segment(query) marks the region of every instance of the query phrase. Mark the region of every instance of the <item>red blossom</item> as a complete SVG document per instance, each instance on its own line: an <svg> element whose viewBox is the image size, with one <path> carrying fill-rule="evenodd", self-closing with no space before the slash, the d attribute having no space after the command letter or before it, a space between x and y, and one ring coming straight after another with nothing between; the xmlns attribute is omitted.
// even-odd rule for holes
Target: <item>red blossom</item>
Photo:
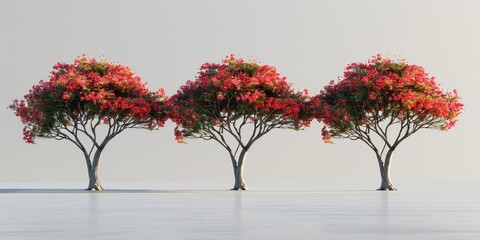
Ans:
<svg viewBox="0 0 480 240"><path fill-rule="evenodd" d="M446 130L454 126L463 108L463 104L459 102L459 98L456 90L449 92L443 92L433 77L426 73L423 67L409 64L404 61L397 62L384 58L378 54L366 63L352 63L346 67L343 77L336 83L332 81L316 96L312 98L312 103L315 107L315 116L333 131L333 136L341 136L350 137L356 126L360 126L368 124L376 124L376 121L382 121L391 117L396 118L404 124L412 124L412 129L421 128L436 128Z"/></svg>
<svg viewBox="0 0 480 240"><path fill-rule="evenodd" d="M220 64L212 63L206 63L202 64L195 81L187 81L172 98L172 109L169 117L177 124L177 128L185 131L176 131L175 135L179 140L181 135L196 137L206 126L216 126L236 121L243 118L250 119L254 122L261 119L268 120L263 123L281 127L300 128L309 124L311 116L307 113L308 92L294 92L291 84L287 82L285 77L280 76L274 67L267 65L262 65L254 61L247 62L230 54ZM235 117L225 117L229 115Z"/></svg>
<svg viewBox="0 0 480 240"><path fill-rule="evenodd" d="M144 82L127 67L104 60L99 61L82 55L74 60L74 64L58 63L54 65L48 81L41 81L30 90L23 100L14 100L10 107L25 125L24 133L25 141L31 143L37 137L58 137L58 125L66 127L76 124L79 116L86 116L90 119L99 116L103 119L102 123L108 124L105 118L115 119L115 121L127 123L133 126L152 128L163 125L167 117L165 111L166 107L165 102L167 98L163 89L153 92L149 91Z"/></svg>

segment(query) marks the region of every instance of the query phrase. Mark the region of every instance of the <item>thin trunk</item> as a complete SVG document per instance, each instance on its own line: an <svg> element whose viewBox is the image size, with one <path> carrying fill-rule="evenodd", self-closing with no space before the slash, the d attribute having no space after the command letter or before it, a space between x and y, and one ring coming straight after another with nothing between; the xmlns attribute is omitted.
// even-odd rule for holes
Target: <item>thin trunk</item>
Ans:
<svg viewBox="0 0 480 240"><path fill-rule="evenodd" d="M248 190L243 178L243 171L244 163L246 156L247 150L243 149L240 154L238 161L234 161L236 160L232 159L233 168L234 172L235 182L234 187L230 190Z"/></svg>
<svg viewBox="0 0 480 240"><path fill-rule="evenodd" d="M381 177L382 181L381 182L380 188L376 190L383 191L394 191L398 190L394 186L391 180L390 172L391 160L393 152L391 148L387 153L385 160L383 164L382 163L380 169Z"/></svg>
<svg viewBox="0 0 480 240"><path fill-rule="evenodd" d="M97 151L95 153L93 161L90 168L89 169L89 184L87 189L85 190L94 191L100 191L104 190L104 189L101 184L98 177L98 166L101 153L103 149L97 149Z"/></svg>
<svg viewBox="0 0 480 240"><path fill-rule="evenodd" d="M383 180L384 167L384 163L382 159L381 154L380 156L377 152L377 160L379 165L380 175L381 173L381 177Z"/></svg>

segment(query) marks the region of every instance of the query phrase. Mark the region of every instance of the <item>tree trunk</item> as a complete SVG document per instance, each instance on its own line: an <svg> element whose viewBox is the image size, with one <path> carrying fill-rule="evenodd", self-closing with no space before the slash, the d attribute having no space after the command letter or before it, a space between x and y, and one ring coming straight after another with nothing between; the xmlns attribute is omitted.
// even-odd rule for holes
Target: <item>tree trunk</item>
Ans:
<svg viewBox="0 0 480 240"><path fill-rule="evenodd" d="M230 190L248 190L243 178L243 173L244 161L246 157L247 150L242 150L239 157L239 158L237 162L235 159L232 159L233 168L234 172L235 182L234 187Z"/></svg>
<svg viewBox="0 0 480 240"><path fill-rule="evenodd" d="M97 149L97 151L95 153L93 161L89 169L88 168L89 180L89 184L87 189L85 190L92 191L103 191L104 189L101 184L98 177L98 166L101 153L103 149Z"/></svg>
<svg viewBox="0 0 480 240"><path fill-rule="evenodd" d="M98 174L97 171L98 167L93 168L93 166L89 173L89 184L87 189L85 190L92 191L103 191L104 189L101 184L98 178Z"/></svg>
<svg viewBox="0 0 480 240"><path fill-rule="evenodd" d="M389 150L385 158L385 160L382 165L380 163L381 183L380 188L376 190L383 191L394 191L398 190L394 186L391 180L390 173L391 158L393 153L393 150Z"/></svg>

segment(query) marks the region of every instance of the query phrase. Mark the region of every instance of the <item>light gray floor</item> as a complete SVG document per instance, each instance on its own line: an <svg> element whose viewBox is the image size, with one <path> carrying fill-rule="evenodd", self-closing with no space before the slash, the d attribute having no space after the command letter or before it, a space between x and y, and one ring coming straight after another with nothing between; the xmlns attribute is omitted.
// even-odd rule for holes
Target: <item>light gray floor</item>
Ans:
<svg viewBox="0 0 480 240"><path fill-rule="evenodd" d="M243 192L235 192L224 190L143 190L139 189L119 190L110 190L100 193L91 193L80 190L62 189L40 189L34 188L0 189L0 239L189 239L343 239L347 240L364 239L410 239L429 240L480 239L480 184L431 184L404 186L399 192L382 192L360 189L308 189L302 188L283 190L278 187L269 190L265 188Z"/></svg>

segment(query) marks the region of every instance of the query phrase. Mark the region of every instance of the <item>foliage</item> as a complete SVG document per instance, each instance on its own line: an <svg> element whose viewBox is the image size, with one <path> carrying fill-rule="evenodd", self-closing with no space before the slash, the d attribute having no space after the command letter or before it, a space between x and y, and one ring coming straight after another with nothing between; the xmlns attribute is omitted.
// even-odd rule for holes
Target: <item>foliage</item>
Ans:
<svg viewBox="0 0 480 240"><path fill-rule="evenodd" d="M394 61L377 55L366 63L352 63L347 66L343 78L336 83L332 81L316 96L312 98L312 102L316 107L315 116L325 124L322 133L325 142L331 142L331 137L341 137L362 140L375 150L378 150L372 142L370 135L373 133L382 139L387 147L394 149L399 143L420 129L428 128L433 129L447 130L454 126L463 108L463 104L459 100L456 90L449 92L443 92L433 77L426 73L423 67L409 64L405 61ZM389 137L388 131L390 126L398 125L398 132L393 135L393 139Z"/></svg>
<svg viewBox="0 0 480 240"><path fill-rule="evenodd" d="M77 135L81 133L86 134L92 141L96 141L96 134L95 129L100 125L105 125L109 128L107 137L110 139L125 129L137 127L152 129L163 125L167 117L165 102L167 98L162 88L156 92L149 91L139 77L133 73L129 67L103 60L99 61L82 55L74 60L74 64L58 63L53 66L49 81L41 81L30 90L22 100L14 100L13 104L9 106L22 121L25 126L23 132L26 143L33 143L36 137L53 138L60 140L67 139L82 147Z"/></svg>
<svg viewBox="0 0 480 240"><path fill-rule="evenodd" d="M286 128L299 129L309 124L310 118L307 109L307 92L295 92L289 82L276 71L274 67L267 65L262 65L254 61L245 61L230 54L220 64L210 63L204 63L201 67L195 81L189 81L178 90L176 94L171 98L172 104L171 118L177 125L175 132L176 137L179 142L183 142L185 138L194 138L213 139L221 143L225 148L227 144L222 134L226 132L235 137L242 147L248 147L256 140L274 128ZM247 123L254 127L252 134L244 144L241 139L242 129Z"/></svg>

